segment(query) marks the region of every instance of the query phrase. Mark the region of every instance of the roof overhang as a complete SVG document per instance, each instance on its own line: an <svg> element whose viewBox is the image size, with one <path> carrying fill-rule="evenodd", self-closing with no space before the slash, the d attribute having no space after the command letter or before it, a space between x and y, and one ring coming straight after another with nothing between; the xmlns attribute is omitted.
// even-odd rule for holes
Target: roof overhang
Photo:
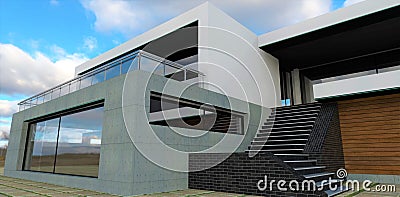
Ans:
<svg viewBox="0 0 400 197"><path fill-rule="evenodd" d="M130 52L141 49L144 46L153 41L169 34L177 30L193 23L197 21L203 20L207 15L208 10L210 5L209 3L204 3L199 6L192 9L178 16L143 33L114 48L80 65L75 68L75 73L76 75L83 72L105 63L117 57Z"/></svg>
<svg viewBox="0 0 400 197"><path fill-rule="evenodd" d="M400 29L400 0L394 0L380 1L368 0L303 22L259 36L259 47L279 59L281 70L291 70L297 68L301 70L303 74L313 80L369 70L397 65L400 63Z"/></svg>

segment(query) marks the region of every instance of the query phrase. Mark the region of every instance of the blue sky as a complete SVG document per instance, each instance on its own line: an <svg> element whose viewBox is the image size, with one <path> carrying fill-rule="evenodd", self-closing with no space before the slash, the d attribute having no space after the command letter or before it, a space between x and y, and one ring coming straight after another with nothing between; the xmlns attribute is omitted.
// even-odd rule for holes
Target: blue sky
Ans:
<svg viewBox="0 0 400 197"><path fill-rule="evenodd" d="M39 0L35 1L17 0L0 0L0 141L9 130L11 119L11 115L17 111L16 103L25 98L47 89L73 77L75 65L76 66L172 18L195 6L205 2L205 0L172 0L130 1L104 0L100 1L90 0ZM257 0L253 1L227 0L211 0L211 2L256 33L260 34L335 10L361 0Z"/></svg>

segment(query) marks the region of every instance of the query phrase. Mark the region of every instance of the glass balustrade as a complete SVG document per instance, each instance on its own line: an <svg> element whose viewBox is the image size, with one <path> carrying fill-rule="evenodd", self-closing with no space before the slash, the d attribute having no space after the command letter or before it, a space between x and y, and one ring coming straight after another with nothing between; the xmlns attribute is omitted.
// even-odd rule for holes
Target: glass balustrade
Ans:
<svg viewBox="0 0 400 197"><path fill-rule="evenodd" d="M102 66L68 81L53 88L31 97L19 103L19 109L20 111L46 102L76 91L108 80L134 70L141 70L149 72L179 81L189 81L193 84L193 80L197 80L200 87L203 87L203 80L204 74L198 71L194 68L184 66L149 53L144 51L139 50Z"/></svg>

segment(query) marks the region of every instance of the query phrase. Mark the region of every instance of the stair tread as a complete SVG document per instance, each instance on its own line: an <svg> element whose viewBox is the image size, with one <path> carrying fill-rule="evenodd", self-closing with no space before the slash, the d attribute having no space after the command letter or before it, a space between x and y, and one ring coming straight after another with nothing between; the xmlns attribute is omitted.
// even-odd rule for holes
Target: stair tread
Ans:
<svg viewBox="0 0 400 197"><path fill-rule="evenodd" d="M266 151L301 151L304 149L263 149Z"/></svg>
<svg viewBox="0 0 400 197"><path fill-rule="evenodd" d="M277 127L272 127L269 129L288 129L292 128L305 127L311 127L314 125L302 125L300 126L295 126L285 127L281 127L275 128ZM263 128L260 130L269 130L264 128ZM268 127L266 126L261 126L264 127Z"/></svg>
<svg viewBox="0 0 400 197"><path fill-rule="evenodd" d="M320 172L322 173L317 173L302 175L306 178L312 178L324 176L331 175L335 174L334 173L328 172Z"/></svg>
<svg viewBox="0 0 400 197"><path fill-rule="evenodd" d="M293 169L296 170L302 170L315 169L319 169L326 168L326 166L311 166L309 167L298 167Z"/></svg>
<svg viewBox="0 0 400 197"><path fill-rule="evenodd" d="M305 110L303 111L310 110L320 110L321 108L321 106L307 106L309 107L304 107L292 108L294 107L290 108L274 108L273 107L272 112L279 112L294 111L300 111Z"/></svg>
<svg viewBox="0 0 400 197"><path fill-rule="evenodd" d="M284 106L279 106L274 108L288 108L295 107L310 106L315 106L313 105L317 106L321 106L321 103L315 102L310 102L312 103L300 104L296 105Z"/></svg>
<svg viewBox="0 0 400 197"><path fill-rule="evenodd" d="M311 131L311 129L304 129L306 130L302 129L304 130L297 130L283 131L276 131L272 132L272 130L271 133L278 133L293 132L304 132ZM269 130L271 129L260 129L260 131L265 131L263 132L259 132L262 133L266 133L265 130Z"/></svg>
<svg viewBox="0 0 400 197"><path fill-rule="evenodd" d="M286 160L283 162L291 163L306 162L315 162L318 160Z"/></svg>
<svg viewBox="0 0 400 197"><path fill-rule="evenodd" d="M275 109L283 110L292 109L299 109L308 108L312 108L321 107L321 105L293 105L291 106L283 106L272 108Z"/></svg>
<svg viewBox="0 0 400 197"><path fill-rule="evenodd" d="M269 144L265 144L263 145L250 145L253 146L301 146L306 144L271 144L273 145Z"/></svg>
<svg viewBox="0 0 400 197"><path fill-rule="evenodd" d="M251 142L264 142L262 141L267 142L280 142L295 141L306 141L309 139L292 139L278 140L254 140L255 139L257 138L254 138L253 141Z"/></svg>
<svg viewBox="0 0 400 197"><path fill-rule="evenodd" d="M314 119L317 117L304 117L306 118L302 118L290 119L285 119L282 120L280 119L276 121L286 121L301 120L305 120ZM267 120L267 122L274 121L276 120L273 118L267 118L266 122Z"/></svg>
<svg viewBox="0 0 400 197"><path fill-rule="evenodd" d="M289 114L294 113L296 114L301 113L314 112L318 112L321 110L319 109L300 109L298 110L287 110L277 111L273 111L272 114L284 114L291 113Z"/></svg>
<svg viewBox="0 0 400 197"><path fill-rule="evenodd" d="M294 137L298 136L311 135L309 134L299 134L297 135L286 135L272 136L268 136L271 137Z"/></svg>
<svg viewBox="0 0 400 197"><path fill-rule="evenodd" d="M280 156L306 156L306 157L310 155L308 154L302 154L288 153L277 153L273 155Z"/></svg>
<svg viewBox="0 0 400 197"><path fill-rule="evenodd" d="M276 125L291 124L296 124L309 123L313 123L316 121L305 121L301 122L296 122L282 123L275 123L275 122L271 125ZM268 125L270 124L267 124L272 122L268 122L263 124L266 126Z"/></svg>
<svg viewBox="0 0 400 197"><path fill-rule="evenodd" d="M301 118L285 119L280 119L268 118L265 123L266 124L271 123L278 124L295 123L314 122L315 122L316 117L312 116L312 117Z"/></svg>
<svg viewBox="0 0 400 197"><path fill-rule="evenodd" d="M301 116L303 117L309 115L318 115L318 113L313 112L311 113L307 113L299 114L297 113L292 115L291 113L282 113L284 114L281 113L277 115L281 115L285 114L286 115L290 114L290 116L284 116L285 118L290 117L296 117ZM280 116L277 118L276 114L271 115L269 117L270 119L274 118L275 119L279 119L283 117L281 116Z"/></svg>

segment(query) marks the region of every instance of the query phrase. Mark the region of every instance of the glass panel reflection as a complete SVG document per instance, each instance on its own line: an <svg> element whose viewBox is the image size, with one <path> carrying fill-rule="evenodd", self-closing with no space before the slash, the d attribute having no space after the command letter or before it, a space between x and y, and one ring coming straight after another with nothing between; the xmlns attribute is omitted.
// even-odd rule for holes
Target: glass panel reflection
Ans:
<svg viewBox="0 0 400 197"><path fill-rule="evenodd" d="M160 75L164 75L164 65L158 61L145 57L141 57L140 62L140 70L146 71L151 73Z"/></svg>
<svg viewBox="0 0 400 197"><path fill-rule="evenodd" d="M90 76L86 77L82 79L81 80L79 85L79 89L82 89L91 85L92 77L93 76Z"/></svg>
<svg viewBox="0 0 400 197"><path fill-rule="evenodd" d="M108 70L106 72L106 80L113 78L120 75L120 64L117 64L113 65L113 67L108 68Z"/></svg>
<svg viewBox="0 0 400 197"><path fill-rule="evenodd" d="M99 163L101 140L101 135L103 115L103 107L94 109L61 117L58 145L56 163L55 172L58 173L79 175L88 176L97 176Z"/></svg>
<svg viewBox="0 0 400 197"><path fill-rule="evenodd" d="M85 176L97 177L98 173L101 141L103 116L103 106L92 109L40 122L30 124L26 149L24 165L24 170L40 171L45 172L58 173Z"/></svg>
<svg viewBox="0 0 400 197"><path fill-rule="evenodd" d="M105 72L104 70L94 75L92 81L91 85L93 85L104 81L105 76Z"/></svg>
<svg viewBox="0 0 400 197"><path fill-rule="evenodd" d="M121 70L122 74L124 74L128 72L128 71L137 70L138 70L138 58L134 57L133 58L135 59L131 60L133 59L122 60L122 66Z"/></svg>
<svg viewBox="0 0 400 197"><path fill-rule="evenodd" d="M27 146L26 158L25 163L25 170L41 171L46 172L53 172L56 150L57 137L59 121L59 118L57 118L30 125L29 140Z"/></svg>

